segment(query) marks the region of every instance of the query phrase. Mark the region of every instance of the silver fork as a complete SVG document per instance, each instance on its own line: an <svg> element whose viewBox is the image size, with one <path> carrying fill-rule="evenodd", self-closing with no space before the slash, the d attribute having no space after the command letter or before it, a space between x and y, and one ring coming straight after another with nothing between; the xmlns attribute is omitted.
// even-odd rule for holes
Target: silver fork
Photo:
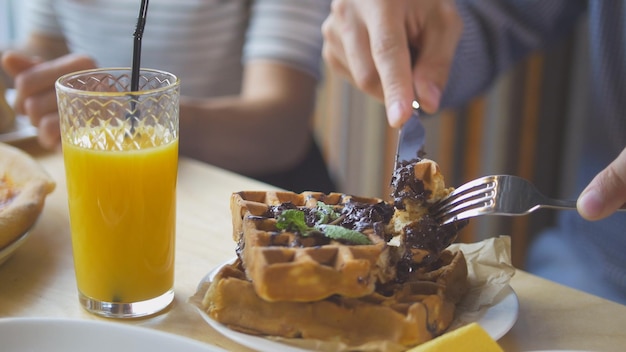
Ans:
<svg viewBox="0 0 626 352"><path fill-rule="evenodd" d="M534 185L527 180L516 176L506 175L490 175L473 180L457 188L447 197L434 204L430 210L434 218L445 224L473 217L484 215L494 215L517 216L525 215L541 208L564 209L576 209L576 200L560 200L547 197L539 192ZM617 210L626 211L626 205Z"/></svg>

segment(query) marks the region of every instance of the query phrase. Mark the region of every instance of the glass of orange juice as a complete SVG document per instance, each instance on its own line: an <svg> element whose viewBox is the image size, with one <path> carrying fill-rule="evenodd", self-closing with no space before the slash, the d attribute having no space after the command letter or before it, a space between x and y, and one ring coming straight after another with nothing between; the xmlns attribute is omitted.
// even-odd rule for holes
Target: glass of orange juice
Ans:
<svg viewBox="0 0 626 352"><path fill-rule="evenodd" d="M130 68L110 68L75 72L59 78L56 83L57 98L67 183L70 221L75 271L80 304L88 311L105 317L132 318L156 314L169 306L174 299L174 260L178 150L179 81L176 76L159 70L141 69L139 76L139 89L129 93L132 73Z"/></svg>

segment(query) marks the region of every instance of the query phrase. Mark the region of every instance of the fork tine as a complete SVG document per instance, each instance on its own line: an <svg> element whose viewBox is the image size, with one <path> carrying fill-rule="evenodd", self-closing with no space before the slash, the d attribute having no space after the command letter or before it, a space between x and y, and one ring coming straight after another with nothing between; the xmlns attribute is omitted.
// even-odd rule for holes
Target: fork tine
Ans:
<svg viewBox="0 0 626 352"><path fill-rule="evenodd" d="M434 204L431 208L431 213L434 218L445 224L490 212L495 202L497 184L494 176L486 176L481 178L471 181L457 188L447 197Z"/></svg>
<svg viewBox="0 0 626 352"><path fill-rule="evenodd" d="M496 185L493 183L488 183L477 186L462 193L458 194L453 193L448 197L443 200L444 201L435 208L439 211L446 211L451 208L455 207L460 204L467 203L479 198L486 196L491 198L495 197L495 189Z"/></svg>
<svg viewBox="0 0 626 352"><path fill-rule="evenodd" d="M448 208L453 207L461 202L464 202L481 195L495 192L496 183L486 177L475 180L461 186L455 190L445 198L437 202L431 206L431 212L441 212Z"/></svg>
<svg viewBox="0 0 626 352"><path fill-rule="evenodd" d="M462 193L468 190L484 184L490 181L494 181L492 176L485 176L468 182L454 189L454 191L450 194L457 194Z"/></svg>
<svg viewBox="0 0 626 352"><path fill-rule="evenodd" d="M490 208L492 208L495 203L495 191L491 191L487 192L476 192L472 197L466 198L464 200L452 203L432 214L435 219L439 219L453 217L463 212L481 208L484 208L488 212Z"/></svg>
<svg viewBox="0 0 626 352"><path fill-rule="evenodd" d="M490 213L490 207L485 207L480 206L470 209L465 209L458 213L446 213L441 217L440 222L443 226L457 221L466 219L485 214Z"/></svg>

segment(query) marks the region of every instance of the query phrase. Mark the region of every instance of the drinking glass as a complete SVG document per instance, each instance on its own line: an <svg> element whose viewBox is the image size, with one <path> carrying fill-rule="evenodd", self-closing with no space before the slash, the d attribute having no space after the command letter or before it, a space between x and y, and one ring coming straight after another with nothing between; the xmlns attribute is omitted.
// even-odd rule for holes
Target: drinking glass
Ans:
<svg viewBox="0 0 626 352"><path fill-rule="evenodd" d="M149 69L140 69L138 91L129 92L132 74L130 68L108 68L75 72L59 78L56 83L57 98L68 193L68 200L75 271L80 304L87 310L103 317L132 318L155 314L168 307L173 300L177 165L178 161L179 89L180 83L177 77L167 72Z"/></svg>

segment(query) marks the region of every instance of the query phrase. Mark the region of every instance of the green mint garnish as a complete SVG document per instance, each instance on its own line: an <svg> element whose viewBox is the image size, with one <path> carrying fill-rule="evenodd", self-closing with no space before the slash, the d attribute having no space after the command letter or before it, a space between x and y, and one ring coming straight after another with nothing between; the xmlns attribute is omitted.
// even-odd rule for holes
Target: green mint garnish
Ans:
<svg viewBox="0 0 626 352"><path fill-rule="evenodd" d="M322 202L318 202L315 210L317 219L316 224L326 224L330 223L339 218L340 214L335 211L333 207Z"/></svg>
<svg viewBox="0 0 626 352"><path fill-rule="evenodd" d="M323 224L319 226L319 230L323 233L328 237L332 239L341 240L347 241L359 245L366 245L372 243L370 239L362 233L357 231L345 228L341 226L335 225L329 225Z"/></svg>
<svg viewBox="0 0 626 352"><path fill-rule="evenodd" d="M305 219L305 215L303 211L295 209L288 209L279 214L277 218L277 229L282 230L297 232L304 234L309 232L313 229L306 224Z"/></svg>
<svg viewBox="0 0 626 352"><path fill-rule="evenodd" d="M308 236L313 232L320 232L329 238L336 240L341 240L360 245L372 244L371 240L365 235L360 232L342 227L337 225L330 225L329 223L339 218L340 214L335 211L332 206L327 205L318 201L318 206L314 209L316 221L312 227L306 224L304 211L296 209L288 209L284 211L277 216L277 222L276 226L280 230L290 231L299 233L303 236Z"/></svg>

